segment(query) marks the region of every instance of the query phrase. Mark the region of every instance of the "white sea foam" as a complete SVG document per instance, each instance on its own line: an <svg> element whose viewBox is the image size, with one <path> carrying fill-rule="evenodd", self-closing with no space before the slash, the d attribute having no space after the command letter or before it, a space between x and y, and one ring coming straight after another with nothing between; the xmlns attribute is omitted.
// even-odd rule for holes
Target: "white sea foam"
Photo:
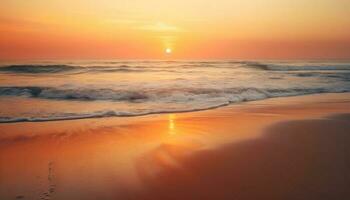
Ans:
<svg viewBox="0 0 350 200"><path fill-rule="evenodd" d="M7 63L0 66L0 123L66 120L89 118L136 116L149 114L175 112L186 112L214 108L230 104L276 97L333 92L350 92L350 64L342 62L337 63L331 62L318 63L314 62L263 62L241 61L79 61L68 62L16 63ZM20 106L30 104L30 101L36 101L36 107ZM81 110L73 109L75 105L80 105ZM17 107L16 112L11 111L10 107ZM93 103L85 107L86 102ZM46 109L49 103L51 109Z"/></svg>

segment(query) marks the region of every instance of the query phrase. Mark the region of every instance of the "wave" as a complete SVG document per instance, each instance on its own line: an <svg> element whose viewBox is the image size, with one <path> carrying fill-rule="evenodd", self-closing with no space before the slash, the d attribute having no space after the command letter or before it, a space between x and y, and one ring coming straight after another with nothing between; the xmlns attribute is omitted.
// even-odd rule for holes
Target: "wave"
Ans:
<svg viewBox="0 0 350 200"><path fill-rule="evenodd" d="M65 65L7 65L9 66L4 66L0 67L0 72L17 73L39 74L63 73L77 73L98 72L107 72L105 73L112 72L139 72L137 71L143 72L144 70L142 68L138 67L132 67L127 65L113 66L89 66L85 67L81 66Z"/></svg>
<svg viewBox="0 0 350 200"><path fill-rule="evenodd" d="M136 72L134 73L141 72L176 72L176 70L170 70L166 68L153 68L150 66L147 67L143 66L120 65L116 66L84 66L62 65L9 65L7 66L0 66L0 72L10 73L29 74L53 74L57 73L68 74L93 73L118 73Z"/></svg>
<svg viewBox="0 0 350 200"><path fill-rule="evenodd" d="M132 102L139 101L156 100L179 101L187 101L196 96L205 95L209 98L218 97L228 94L243 94L247 92L260 94L264 94L264 91L254 88L235 88L225 89L201 88L164 88L144 90L115 90L108 88L89 89L85 88L76 88L72 89L45 87L26 86L24 87L0 87L0 96L20 96L34 98L61 100L69 100L92 101L102 100L115 101L128 101Z"/></svg>
<svg viewBox="0 0 350 200"><path fill-rule="evenodd" d="M0 87L0 96L23 96L27 97L48 99L65 100L72 100L91 101L100 100L123 101L133 101L145 99L147 98L143 93L134 91L130 91L116 90L106 88L98 89L65 89L46 87Z"/></svg>
<svg viewBox="0 0 350 200"><path fill-rule="evenodd" d="M254 97L238 97L233 101L228 101L225 103L221 103L216 105L205 107L190 109L192 108L186 109L160 110L149 111L145 112L119 112L114 110L100 111L89 113L58 113L50 116L42 117L0 117L0 123L8 123L31 122L38 122L61 121L87 119L109 118L112 117L135 117L149 115L157 114L178 113L193 112L214 109L222 107L227 106L234 103L241 102L259 100L269 98L277 97L294 96L310 94L328 92L324 90L320 90L318 91L310 92L302 94L297 94L293 92L279 96L273 96L268 97L263 95L263 96L259 95ZM338 92L350 92L348 91L335 91ZM279 90L275 90L275 92L282 92Z"/></svg>
<svg viewBox="0 0 350 200"><path fill-rule="evenodd" d="M307 64L301 65L278 64L271 64L255 62L245 62L241 63L248 67L251 67L256 69L272 71L333 71L331 70L338 71L346 71L350 70L350 64L344 64L324 65L311 65Z"/></svg>
<svg viewBox="0 0 350 200"><path fill-rule="evenodd" d="M80 113L73 114L75 113L60 114L47 117L12 117L14 118L8 117L0 117L0 124L3 123L8 123L31 122L39 122L62 121L72 120L87 119L96 119L100 118L119 117L137 117L141 116L158 114L177 113L195 112L213 109L229 105L229 103L226 103L222 104L213 106L194 109L176 110L172 110L152 111L139 113L125 112L120 112L112 110L106 111L101 111L90 113L86 113L78 114Z"/></svg>
<svg viewBox="0 0 350 200"><path fill-rule="evenodd" d="M216 98L225 97L229 102L256 100L271 97L298 95L329 92L346 92L349 90L345 88L296 88L281 89L277 88L227 88L223 89L205 88L169 88L130 90L115 90L107 88L98 88L94 89L80 88L69 89L46 87L29 87L0 87L0 96L21 96L33 98L37 98L59 100L69 100L92 101L106 100L109 101L128 101L132 102L151 101L170 101L174 102L179 101L184 102L193 100L194 97L203 98Z"/></svg>
<svg viewBox="0 0 350 200"><path fill-rule="evenodd" d="M152 63L135 63L127 64L118 63L118 65L97 65L91 66L69 65L64 64L62 65L38 65L34 64L22 65L12 65L0 66L0 73L31 74L39 75L42 74L70 74L93 73L132 73L155 72L186 73L190 69L196 69L213 68L224 69L250 68L267 71L284 71L288 72L297 71L341 71L350 71L350 64L319 65L315 64L315 65L306 64L302 65L280 64L273 64L247 61L213 62L182 62L168 63L169 61L160 64L167 64L159 66L157 65L152 65Z"/></svg>
<svg viewBox="0 0 350 200"><path fill-rule="evenodd" d="M87 113L74 112L62 113L59 111L52 113L35 113L29 116L17 117L10 117L4 116L0 117L0 123L31 122L55 121L111 117L130 117L154 114L188 112L204 110L216 108L236 103L260 100L269 98L293 96L322 93L333 93L350 92L350 88L291 88L287 89L281 88L227 88L223 89L203 88L180 88L149 90L132 91L122 90L100 89L65 89L38 87L0 87L0 96L23 96L31 98L39 98L55 100L63 100L68 101L72 100L87 101L99 100L116 101L126 101L130 103L156 103L146 109L142 110L134 109L132 105L128 111L120 111L111 109L94 111ZM166 108L160 106L155 106L160 104L173 106Z"/></svg>
<svg viewBox="0 0 350 200"><path fill-rule="evenodd" d="M168 104L169 103L183 105L184 101L187 103L187 107L176 107L172 106L168 109L154 106L142 111L135 109L131 109L126 111L110 110L105 110L95 111L88 113L61 113L60 111L52 113L44 114L40 116L34 115L35 116L13 117L0 116L0 123L34 122L57 121L70 120L113 117L132 117L156 114L174 113L191 112L212 109L237 103L260 100L271 98L280 97L297 96L302 95L324 93L337 93L350 92L350 88L346 89L304 88L280 89L238 88L231 88L219 90L207 88L198 89L190 88L182 88L183 93L179 95L179 91L173 92L171 93L163 91L138 93L134 93L129 91L123 93L118 91L118 95L106 96L102 97L103 99L125 101L134 101L138 99L149 102L164 103ZM27 87L22 89L17 88L13 90L20 91L22 92L16 94L22 94L26 93L36 97L50 99L54 97L40 95L40 89L37 87ZM54 99L62 99L69 100L73 97L57 95ZM101 100L101 97L94 96L95 98ZM8 95L11 90L11 89L6 91ZM86 96L84 98L79 100L86 100ZM16 92L12 91L12 95ZM1 88L0 91L4 89L5 88ZM88 98L91 100L92 96Z"/></svg>
<svg viewBox="0 0 350 200"><path fill-rule="evenodd" d="M18 107L14 113L8 109L0 110L0 123L50 121L111 117L127 117L162 113L189 112L214 108L236 103L277 97L324 93L350 92L350 63L284 62L236 61L147 61L99 62L79 61L80 62L51 63L47 62L39 64L13 65L0 66L0 78L4 81L0 88L0 102L3 106L26 105L36 101L37 109L29 106ZM85 110L72 109L73 105L87 106ZM131 73L132 79L123 78L119 79L125 73ZM74 75L84 74L84 81L80 81L79 76ZM23 85L25 80L29 83L23 86L16 86L19 84ZM14 77L19 74L26 77ZM150 78L142 79L150 74ZM140 74L145 72L150 73L146 75ZM46 84L49 79L50 85Z"/></svg>
<svg viewBox="0 0 350 200"><path fill-rule="evenodd" d="M9 66L4 66L0 67L0 72L4 72L21 73L35 73L33 74L40 73L57 73L71 71L76 69L79 68L79 67L67 65L7 65Z"/></svg>

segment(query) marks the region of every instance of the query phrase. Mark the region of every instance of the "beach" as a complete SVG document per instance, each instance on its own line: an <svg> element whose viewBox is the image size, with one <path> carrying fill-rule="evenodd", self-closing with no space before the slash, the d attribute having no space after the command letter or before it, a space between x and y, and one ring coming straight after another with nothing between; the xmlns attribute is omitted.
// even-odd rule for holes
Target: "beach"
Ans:
<svg viewBox="0 0 350 200"><path fill-rule="evenodd" d="M179 113L156 114L133 117L116 117L40 122L0 123L0 199L55 199L59 200L92 199L256 199L349 199L350 173L350 93L341 94L318 94L293 97L282 97L241 103L204 111Z"/></svg>
<svg viewBox="0 0 350 200"><path fill-rule="evenodd" d="M259 0L243 1L181 0L173 1L159 0L145 1L101 0L76 1L60 0L1 0L0 29L0 200L350 200L350 0Z"/></svg>

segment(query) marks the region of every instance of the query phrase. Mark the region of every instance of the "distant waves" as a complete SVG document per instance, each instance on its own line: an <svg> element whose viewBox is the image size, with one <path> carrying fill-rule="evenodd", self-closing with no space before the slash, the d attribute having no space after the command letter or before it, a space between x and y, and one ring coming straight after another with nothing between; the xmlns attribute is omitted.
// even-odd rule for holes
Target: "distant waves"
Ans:
<svg viewBox="0 0 350 200"><path fill-rule="evenodd" d="M243 102L278 97L295 96L309 94L350 92L350 62L282 61L234 61L230 60L208 61L170 61L146 60L113 61L56 61L25 63L0 63L0 122L48 121L119 116L135 116L158 113L177 112L184 112L208 109ZM17 109L7 109L13 107Z"/></svg>
<svg viewBox="0 0 350 200"><path fill-rule="evenodd" d="M103 65L103 63L97 63L98 65L91 65L87 66L59 64L61 65L54 64L50 65L45 64L9 65L4 65L0 66L0 73L17 73L40 74L63 73L93 73L102 72L106 73L121 72L155 72L159 71L170 72L176 72L180 69L203 68L216 68L220 69L225 68L252 68L271 71L316 71L325 70L330 71L337 70L350 71L350 64L346 64L320 65L315 64L295 65L281 63L277 64L273 63L255 62L244 61L238 62L239 61L216 62L175 62L164 61L162 62L153 62L139 63L132 65L123 64L111 65L110 63ZM164 67L165 62L170 63L168 66Z"/></svg>

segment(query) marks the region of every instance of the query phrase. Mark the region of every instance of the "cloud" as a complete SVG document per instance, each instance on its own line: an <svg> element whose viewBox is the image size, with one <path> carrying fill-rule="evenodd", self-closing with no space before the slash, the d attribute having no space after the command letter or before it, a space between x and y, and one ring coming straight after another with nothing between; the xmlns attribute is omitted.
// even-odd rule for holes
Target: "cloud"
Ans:
<svg viewBox="0 0 350 200"><path fill-rule="evenodd" d="M157 22L144 20L138 19L110 19L106 22L109 23L116 24L118 25L127 26L132 29L138 30L142 30L147 31L164 33L165 32L167 33L184 32L185 30L181 28L167 23L161 22Z"/></svg>
<svg viewBox="0 0 350 200"><path fill-rule="evenodd" d="M162 22L158 22L156 23L152 23L144 24L140 26L136 27L136 29L149 31L158 32L184 32L184 30L178 27L168 24Z"/></svg>

